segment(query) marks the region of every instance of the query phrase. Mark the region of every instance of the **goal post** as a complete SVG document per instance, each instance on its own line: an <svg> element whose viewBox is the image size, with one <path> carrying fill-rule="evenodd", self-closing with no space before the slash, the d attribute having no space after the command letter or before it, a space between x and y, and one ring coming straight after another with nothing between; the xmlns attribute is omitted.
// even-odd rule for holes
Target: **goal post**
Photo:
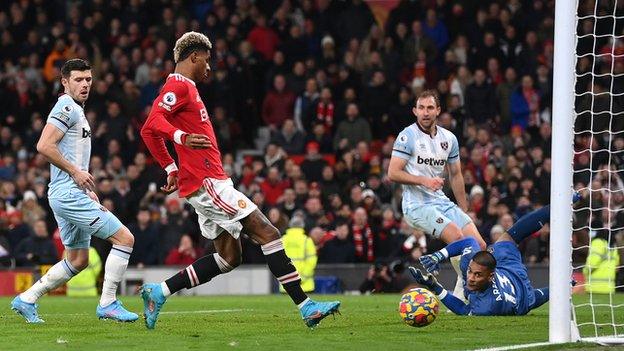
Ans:
<svg viewBox="0 0 624 351"><path fill-rule="evenodd" d="M571 290L570 281L572 274L572 244L571 240L572 228L573 158L574 154L575 86L577 0L556 1L555 8L553 83L552 155L550 224L551 228L550 245L550 259L549 282L550 293L549 316L549 342L554 343L571 342Z"/></svg>
<svg viewBox="0 0 624 351"><path fill-rule="evenodd" d="M624 0L560 1L555 2L553 83L552 141L550 266L549 343L581 341L611 344L624 344L624 295L615 292L624 285L617 281L616 272L624 270L620 257L624 250ZM577 287L586 292L573 298L570 280L573 272L581 278ZM572 194L575 187L586 196L582 204L572 207Z"/></svg>

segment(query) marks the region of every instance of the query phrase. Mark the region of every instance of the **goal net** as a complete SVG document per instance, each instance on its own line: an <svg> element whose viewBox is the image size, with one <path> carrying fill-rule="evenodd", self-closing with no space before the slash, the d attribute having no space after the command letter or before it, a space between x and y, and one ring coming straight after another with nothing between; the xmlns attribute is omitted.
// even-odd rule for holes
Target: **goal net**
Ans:
<svg viewBox="0 0 624 351"><path fill-rule="evenodd" d="M550 341L573 341L579 339L604 343L624 343L624 267L623 257L624 251L624 0L580 0L573 9L575 13L575 36L571 47L574 67L572 94L574 110L572 114L574 123L568 131L573 146L572 167L560 164L560 171L571 173L572 179L564 178L566 184L556 184L559 180L553 167L553 188L553 199L558 196L559 203L552 206L571 206L568 199L564 204L565 188L572 186L583 195L583 199L572 207L571 214L571 248L568 265L571 257L572 274L577 282L569 305L572 310L569 340L561 339L553 335L554 323L562 323L551 315ZM566 271L552 266L564 262L556 260L551 265L551 285L554 271L560 274ZM553 236L564 235L562 224ZM567 40L564 34L559 39L556 32L554 42ZM553 159L559 156L568 160L564 155L553 152ZM553 132L553 149L558 142ZM558 109L565 113L558 120L566 118L565 109ZM570 237L568 233L566 245L570 245ZM555 55L555 65L559 64ZM569 144L560 146L570 148ZM562 284L562 277L557 284Z"/></svg>

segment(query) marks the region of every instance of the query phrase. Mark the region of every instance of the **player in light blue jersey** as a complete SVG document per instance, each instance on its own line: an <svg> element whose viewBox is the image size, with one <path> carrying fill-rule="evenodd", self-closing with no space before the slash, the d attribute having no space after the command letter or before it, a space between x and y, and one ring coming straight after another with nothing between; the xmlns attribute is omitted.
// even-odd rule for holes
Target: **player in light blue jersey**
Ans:
<svg viewBox="0 0 624 351"><path fill-rule="evenodd" d="M550 211L550 206L545 206L522 217L488 249L482 251L474 238L468 237L450 244L443 249L432 254L421 257L420 262L428 272L435 273L439 268L439 263L451 257L461 257L461 269L466 282L462 293L467 300L467 304L462 301L455 295L445 290L432 274L424 275L420 270L410 267L410 271L418 283L426 287L436 294L442 302L453 312L460 315L523 315L547 302L549 298L549 288L534 289L531 285L526 268L523 263L517 245L523 240L539 230L543 225L549 221ZM575 194L575 201L580 198Z"/></svg>
<svg viewBox="0 0 624 351"><path fill-rule="evenodd" d="M94 178L88 171L91 149L91 131L83 110L83 106L88 97L92 81L91 67L85 60L73 59L66 62L61 69L61 79L65 93L60 97L50 113L36 148L51 164L51 179L48 192L49 202L58 224L62 241L66 249L66 258L54 265L28 290L14 298L11 304L12 309L22 316L30 323L43 323L38 314L36 301L47 292L62 285L88 266L88 252L91 236L97 236L112 243L112 248L105 265L105 273L102 294L95 313L98 318L129 322L137 320L138 314L127 311L116 297L116 290L127 267L129 258L133 248L134 238L130 232L116 217L100 204L96 194Z"/></svg>
<svg viewBox="0 0 624 351"><path fill-rule="evenodd" d="M450 131L437 125L437 119L441 111L438 94L434 91L428 89L418 96L413 112L417 120L401 132L395 141L388 171L389 179L403 185L402 210L407 223L447 243L451 243L467 236L473 237L481 248L485 248L485 243L475 225L467 214L467 200L459 156L459 147L457 139ZM458 205L452 202L442 190L446 170L450 177L450 184ZM461 272L459 268L459 259L454 259L452 263L458 275L455 292L461 292L463 284Z"/></svg>

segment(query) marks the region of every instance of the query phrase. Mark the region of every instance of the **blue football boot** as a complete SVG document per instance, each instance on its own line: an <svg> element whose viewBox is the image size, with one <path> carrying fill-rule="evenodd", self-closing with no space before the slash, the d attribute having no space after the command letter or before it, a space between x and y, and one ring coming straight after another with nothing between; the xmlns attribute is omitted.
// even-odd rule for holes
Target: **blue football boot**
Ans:
<svg viewBox="0 0 624 351"><path fill-rule="evenodd" d="M119 300L115 300L114 302L107 306L103 307L98 304L98 306L96 310L96 314L99 319L108 319L115 320L121 322L133 322L138 319L138 315L135 313L127 311Z"/></svg>
<svg viewBox="0 0 624 351"><path fill-rule="evenodd" d="M145 324L148 329L154 329L159 313L162 307L166 301L166 297L164 295L162 291L161 285L158 283L149 283L151 284L146 284L141 287L141 294L144 304L144 315Z"/></svg>
<svg viewBox="0 0 624 351"><path fill-rule="evenodd" d="M302 317L305 323L309 328L313 328L317 326L323 318L329 315L333 315L335 313L339 313L340 301L324 302L317 302L310 299L300 310Z"/></svg>
<svg viewBox="0 0 624 351"><path fill-rule="evenodd" d="M44 323L44 320L40 319L37 311L38 305L25 302L17 295L12 301L11 304L11 309L17 313L25 318L28 323Z"/></svg>

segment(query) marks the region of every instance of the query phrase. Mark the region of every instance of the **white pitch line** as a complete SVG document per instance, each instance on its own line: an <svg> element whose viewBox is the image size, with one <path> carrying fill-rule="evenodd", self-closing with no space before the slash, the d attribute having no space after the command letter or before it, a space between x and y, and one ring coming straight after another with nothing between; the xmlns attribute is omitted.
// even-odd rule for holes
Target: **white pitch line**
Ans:
<svg viewBox="0 0 624 351"><path fill-rule="evenodd" d="M549 342L542 342L538 343L524 344L517 345L505 346L488 348L473 350L476 351L498 351L515 350L527 348L537 347L551 345L551 343Z"/></svg>
<svg viewBox="0 0 624 351"><path fill-rule="evenodd" d="M201 314L222 313L237 312L250 311L254 311L251 309L215 309L213 310L200 310L178 311L164 311L159 314L169 314L173 315L180 314ZM67 314L63 313L44 313L40 316L77 316L90 315L90 313L71 313Z"/></svg>

